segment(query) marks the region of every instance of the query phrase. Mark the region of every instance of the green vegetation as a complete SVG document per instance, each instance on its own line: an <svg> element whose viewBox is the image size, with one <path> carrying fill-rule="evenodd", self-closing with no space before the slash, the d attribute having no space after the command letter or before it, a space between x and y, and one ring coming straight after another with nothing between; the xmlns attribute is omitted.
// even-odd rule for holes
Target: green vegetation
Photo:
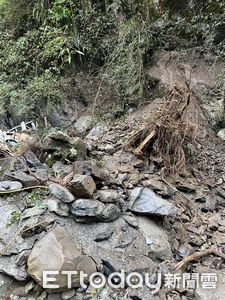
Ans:
<svg viewBox="0 0 225 300"><path fill-rule="evenodd" d="M13 119L30 118L38 118L42 122L55 105L66 103L69 97L70 79L78 77L80 72L85 72L96 78L102 88L109 85L112 92L114 105L120 104L125 108L130 105L137 105L149 92L144 66L151 64L154 51L158 48L162 48L171 50L196 46L201 46L203 51L209 48L224 59L225 53L225 16L225 1L217 0L192 1L162 0L158 1L150 0L117 0L103 1L81 0L0 0L0 112ZM78 84L76 92L82 95L82 86Z"/></svg>
<svg viewBox="0 0 225 300"><path fill-rule="evenodd" d="M16 223L17 225L20 221L21 217L21 213L20 211L16 211L16 210L12 212L10 217L6 225L7 227L11 226L11 225Z"/></svg>
<svg viewBox="0 0 225 300"><path fill-rule="evenodd" d="M33 192L29 193L25 198L24 201L24 205L26 208L35 207L42 208L46 208L46 206L43 201L44 196L45 196L44 192Z"/></svg>

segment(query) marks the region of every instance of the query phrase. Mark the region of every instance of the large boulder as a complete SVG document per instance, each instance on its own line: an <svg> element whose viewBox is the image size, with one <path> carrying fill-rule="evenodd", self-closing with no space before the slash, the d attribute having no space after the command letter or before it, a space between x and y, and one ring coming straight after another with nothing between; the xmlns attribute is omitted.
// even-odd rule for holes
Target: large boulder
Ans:
<svg viewBox="0 0 225 300"><path fill-rule="evenodd" d="M158 196L152 191L150 189L141 187L137 187L132 190L130 197L130 210L135 213L139 214L148 215L166 216L170 216L174 217L176 214L176 208L174 205Z"/></svg>
<svg viewBox="0 0 225 300"><path fill-rule="evenodd" d="M68 156L68 157L72 155L73 151L75 153L76 157L84 158L86 156L87 152L87 148L86 144L83 140L78 137L71 137L65 133L61 131L55 131L50 133L49 133L43 140L42 144L44 149L53 151L54 152L56 156L61 156L60 155L64 157Z"/></svg>
<svg viewBox="0 0 225 300"><path fill-rule="evenodd" d="M65 224L65 228L71 235L76 242L80 244L84 253L93 257L101 270L103 266L104 274L109 274L110 270L123 270L129 274L134 271L143 272L149 272L151 277L154 266L154 264L149 255L149 247L146 243L145 239L140 231L130 226L121 218L119 218L112 222L97 222L90 224L79 223L75 222L71 219L67 218Z"/></svg>
<svg viewBox="0 0 225 300"><path fill-rule="evenodd" d="M139 228L140 232L142 233L145 239L146 243L149 247L149 257L154 260L157 259L164 261L164 260L168 260L172 259L172 253L171 246L169 242L169 238L165 230L154 222L146 217L140 217L138 218Z"/></svg>
<svg viewBox="0 0 225 300"><path fill-rule="evenodd" d="M92 122L92 116L88 115L86 116L82 116L78 119L74 125L75 130L78 135L82 135L86 133L90 127Z"/></svg>
<svg viewBox="0 0 225 300"><path fill-rule="evenodd" d="M86 255L82 255L80 250L77 246L72 239L61 226L58 226L49 232L40 240L36 243L30 254L28 258L28 272L32 278L42 286L43 286L43 271L56 271L60 274L55 275L56 280L54 284L59 286L58 288L47 290L51 293L67 290L68 283L67 280L67 276L63 275L61 271L77 271L78 274L72 276L72 287L80 287L80 272L82 271L89 276L96 271L96 265L92 258Z"/></svg>

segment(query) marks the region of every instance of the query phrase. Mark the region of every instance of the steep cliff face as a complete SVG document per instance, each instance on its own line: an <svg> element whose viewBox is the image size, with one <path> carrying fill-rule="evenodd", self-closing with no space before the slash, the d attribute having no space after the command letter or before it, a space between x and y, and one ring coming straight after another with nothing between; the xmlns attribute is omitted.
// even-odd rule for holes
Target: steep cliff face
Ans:
<svg viewBox="0 0 225 300"><path fill-rule="evenodd" d="M56 113L60 108L63 120L69 115L71 110L79 109L75 115L88 105L94 105L93 111L104 114L108 113L107 117L119 117L142 102L151 100L156 83L148 77L152 75L145 70L155 64L154 57L155 51L159 49L183 53L189 48L200 47L199 53L206 56L212 51L220 61L224 56L224 3L220 1L175 1L171 0L155 1L112 1L108 3L101 1L94 3L88 0L80 2L61 0L47 1L43 0L31 1L21 0L16 2L9 0L1 0L0 5L1 17L0 60L1 64L0 108L9 127L27 117L37 119L43 124L48 117L51 123L53 109ZM107 108L101 112L102 105L105 101Z"/></svg>

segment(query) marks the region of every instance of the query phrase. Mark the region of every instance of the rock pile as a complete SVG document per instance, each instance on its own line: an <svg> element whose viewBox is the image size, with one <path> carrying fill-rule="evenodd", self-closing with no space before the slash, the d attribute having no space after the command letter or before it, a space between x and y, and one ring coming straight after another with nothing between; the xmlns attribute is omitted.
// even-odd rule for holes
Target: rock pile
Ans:
<svg viewBox="0 0 225 300"><path fill-rule="evenodd" d="M49 165L42 163L34 153L30 150L21 157L10 157L9 164L2 164L0 187L0 283L0 295L13 300L26 299L71 299L75 300L96 299L144 299L171 299L174 294L178 299L187 300L196 297L201 300L209 296L200 289L184 291L180 289L162 288L157 295L153 295L150 289L146 287L135 289L127 287L123 289L114 289L107 285L98 290L89 285L88 278L97 271L107 277L114 272L126 271L126 277L130 272L149 273L153 281L158 271L165 275L173 270L175 263L184 257L210 245L223 245L225 224L225 184L223 179L213 186L203 184L200 177L177 178L174 185L169 185L160 177L157 165L153 162L149 165L132 154L120 149L122 138L129 134L130 127L122 124L107 130L105 126L103 138L97 129L90 132L85 139L71 137L63 132L50 133L44 140L44 148L55 161ZM45 288L43 281L43 271L59 272L54 283L59 287L51 289ZM207 257L201 263L209 268L224 270L223 258ZM62 271L77 271L78 275L72 277L71 287L68 291L66 276L62 276ZM88 117L87 123L77 122L75 128L86 133L90 125ZM88 275L86 280L87 288L80 286L79 274L82 270ZM194 273L201 264L195 263L192 267ZM224 295L219 285L218 295ZM72 152L75 156L69 156Z"/></svg>

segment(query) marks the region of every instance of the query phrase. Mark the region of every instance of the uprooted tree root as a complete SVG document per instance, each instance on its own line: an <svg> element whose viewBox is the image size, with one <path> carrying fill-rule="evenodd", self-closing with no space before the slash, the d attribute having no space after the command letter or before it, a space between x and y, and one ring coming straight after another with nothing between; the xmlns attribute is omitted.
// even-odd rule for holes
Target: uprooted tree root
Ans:
<svg viewBox="0 0 225 300"><path fill-rule="evenodd" d="M196 136L197 126L191 122L188 113L189 107L192 100L191 92L185 88L181 88L176 85L174 87L166 97L161 106L156 113L153 119L151 119L147 125L134 134L128 143L129 146L137 148L134 151L135 155L139 156L145 153L150 154L151 159L158 162L162 166L163 174L177 174L186 168L186 160L185 149L188 144L193 144Z"/></svg>

